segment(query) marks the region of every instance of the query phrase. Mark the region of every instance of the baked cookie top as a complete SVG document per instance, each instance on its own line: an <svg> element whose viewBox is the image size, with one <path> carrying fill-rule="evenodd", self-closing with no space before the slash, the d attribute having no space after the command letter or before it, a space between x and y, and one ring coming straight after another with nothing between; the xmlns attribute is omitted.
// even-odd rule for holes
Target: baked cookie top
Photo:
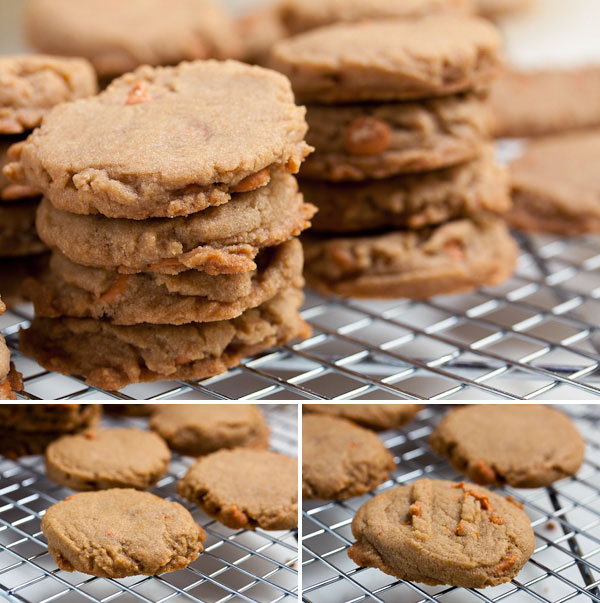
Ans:
<svg viewBox="0 0 600 603"><path fill-rule="evenodd" d="M60 103L90 96L97 93L97 77L92 67L85 59L75 58L67 58L39 55L0 55L0 134L19 134L36 127L41 123L42 119L52 108Z"/></svg>
<svg viewBox="0 0 600 603"><path fill-rule="evenodd" d="M140 575L153 575L185 568L189 563L195 560L203 549L202 544L206 537L204 530L196 524L190 513L179 503L166 501L152 494L131 489L121 489L117 488L95 492L85 492L74 495L49 508L43 516L41 524L42 530L48 541L48 548L60 568L67 571L78 571L100 577L117 578Z"/></svg>
<svg viewBox="0 0 600 603"><path fill-rule="evenodd" d="M437 480L421 479L414 483L389 490L377 495L362 506L352 521L352 533L357 540L348 551L349 557L360 566L375 567L386 573L403 579L432 585L445 584L467 588L482 588L507 582L517 574L534 551L535 539L529 519L518 503L476 485Z"/></svg>
<svg viewBox="0 0 600 603"><path fill-rule="evenodd" d="M429 16L417 21L382 21L335 25L306 33L277 43L272 50L272 63L275 68L290 77L295 92L301 100L328 103L360 101L382 101L416 99L459 92L486 84L494 76L499 64L500 35L494 26L480 18L442 14Z"/></svg>
<svg viewBox="0 0 600 603"><path fill-rule="evenodd" d="M301 407L304 413L319 413L342 417L369 428L377 430L383 430L399 428L410 422L423 406L418 404L305 404Z"/></svg>
<svg viewBox="0 0 600 603"><path fill-rule="evenodd" d="M506 484L520 488L531 488L547 486L560 479L575 474L583 462L585 447L583 439L569 418L557 410L539 405L482 405L478 406L466 406L449 412L430 437L430 444L435 451L448 458L455 468L474 482L486 485L499 485Z"/></svg>
<svg viewBox="0 0 600 603"><path fill-rule="evenodd" d="M91 0L33 0L29 4L26 16L26 24L29 40L34 47L43 52L88 58L102 77L115 76L133 70L142 64L157 65L176 64L184 60L215 58L223 59L237 56L240 50L239 42L232 19L217 1L209 0Z"/></svg>
<svg viewBox="0 0 600 603"><path fill-rule="evenodd" d="M220 62L211 60L182 64L176 67L143 67L116 80L99 96L55 107L42 124L24 143L11 147L11 161L4 173L15 183L29 185L39 190L58 208L78 214L101 213L109 217L139 219L185 215L227 202L232 193L249 191L268 184L272 171L297 172L301 162L311 149L303 140L307 130L304 108L296 106L289 82L284 76L262 68L248 66L234 61Z"/></svg>
<svg viewBox="0 0 600 603"><path fill-rule="evenodd" d="M232 529L254 529L258 527L267 530L282 530L295 528L298 524L298 465L297 460L272 451L239 448L232 450L222 450L197 460L190 468L178 485L178 494L183 497L197 504L209 515Z"/></svg>

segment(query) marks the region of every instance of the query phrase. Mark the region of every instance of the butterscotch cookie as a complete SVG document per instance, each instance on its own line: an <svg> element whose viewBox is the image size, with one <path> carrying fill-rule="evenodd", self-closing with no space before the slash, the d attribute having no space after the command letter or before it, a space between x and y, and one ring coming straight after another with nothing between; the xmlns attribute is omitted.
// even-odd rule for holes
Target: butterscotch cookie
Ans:
<svg viewBox="0 0 600 603"><path fill-rule="evenodd" d="M289 81L279 73L234 62L199 61L172 67L143 67L116 80L99 96L58 106L47 115L42 126L25 141L11 148L11 161L3 171L15 184L24 184L41 191L55 207L77 214L100 213L112 218L145 219L151 217L172 217L186 215L228 202L233 193L250 191L265 185L276 172L297 172L301 162L311 149L304 141L307 128L304 108L296 106Z"/></svg>
<svg viewBox="0 0 600 603"><path fill-rule="evenodd" d="M494 132L497 137L525 137L547 135L576 129L600 126L600 67L591 67L573 70L549 70L533 72L504 72L491 86L490 102L494 117Z"/></svg>
<svg viewBox="0 0 600 603"><path fill-rule="evenodd" d="M240 449L222 450L197 460L178 484L177 490L179 495L198 505L207 514L232 529L290 530L298 526L298 460L271 451Z"/></svg>
<svg viewBox="0 0 600 603"><path fill-rule="evenodd" d="M268 63L270 50L275 43L284 38L288 37L289 33L282 20L276 4L269 3L239 18L237 22L238 31L243 43L243 53L244 61L253 64L265 65Z"/></svg>
<svg viewBox="0 0 600 603"><path fill-rule="evenodd" d="M164 441L154 433L137 429L112 428L87 431L81 434L64 436L49 445L45 453L45 466L48 477L56 483L74 490L102 490L112 488L133 488L141 490L147 489L154 485L166 472L170 458L170 452Z"/></svg>
<svg viewBox="0 0 600 603"><path fill-rule="evenodd" d="M309 32L277 43L272 50L272 66L291 78L294 90L301 101L332 103L345 102L405 100L451 94L475 88L487 83L494 75L499 65L500 36L492 25L479 18L441 14L429 16L417 21L380 21L351 24L339 24Z"/></svg>
<svg viewBox="0 0 600 603"><path fill-rule="evenodd" d="M330 183L303 178L300 185L306 199L318 207L319 211L313 219L313 232L348 233L392 228L417 229L468 216L486 213L504 213L513 206L510 198L508 170L494 162L493 151L491 147L477 160L453 167L422 174L403 175L387 179L348 183Z"/></svg>
<svg viewBox="0 0 600 603"><path fill-rule="evenodd" d="M6 55L0 57L0 79L2 83L0 87L0 134L19 134L39 126L44 116L56 105L60 103L90 96L97 92L97 84L96 75L91 65L83 59L36 55Z"/></svg>
<svg viewBox="0 0 600 603"><path fill-rule="evenodd" d="M413 484L397 487L377 495L362 506L352 521L352 532L357 541L349 549L348 556L360 566L375 567L386 573L402 579L431 585L446 584L467 588L483 588L507 582L516 576L534 551L535 537L529 519L519 504L479 486L438 480L420 479Z"/></svg>
<svg viewBox="0 0 600 603"><path fill-rule="evenodd" d="M36 232L35 223L38 200L29 200L16 203L0 203L0 257L16 257L39 254L47 250L45 244L40 241Z"/></svg>
<svg viewBox="0 0 600 603"><path fill-rule="evenodd" d="M446 12L455 12L468 13L473 9L471 0L336 0L283 0L278 6L278 11L287 30L292 34L296 34L323 26L341 22L356 22L368 19L377 20L411 18L416 18L435 13Z"/></svg>
<svg viewBox="0 0 600 603"><path fill-rule="evenodd" d="M101 76L108 77L122 74L144 64L155 65L177 64L184 60L233 57L239 54L239 43L232 20L219 3L211 0L172 0L166 4L163 0L101 0L33 0L29 4L26 16L26 26L30 42L39 51L68 56L79 56L88 58ZM83 23L94 24L82 35Z"/></svg>
<svg viewBox="0 0 600 603"><path fill-rule="evenodd" d="M483 285L499 284L511 276L516 264L518 249L502 219L488 217L458 220L428 229L342 238L327 238L307 237L303 239L306 265L305 274L308 284L324 294L331 293L343 296L386 298L404 297L421 299L441 294L458 293Z"/></svg>
<svg viewBox="0 0 600 603"><path fill-rule="evenodd" d="M97 404L11 404L9 405L0 405L0 429L10 431L34 434L44 432L50 432L63 433L90 428L97 424L101 415L101 406Z"/></svg>
<svg viewBox="0 0 600 603"><path fill-rule="evenodd" d="M143 324L131 326L113 325L105 321L77 318L35 318L30 328L20 333L20 349L24 354L33 358L46 369L69 375L83 375L88 384L104 389L117 390L131 383L177 379L181 380L202 379L222 373L239 364L243 358L310 334L310 329L298 313L303 297L300 291L292 289L281 293L255 309L248 310L234 320L176 326Z"/></svg>
<svg viewBox="0 0 600 603"><path fill-rule="evenodd" d="M158 405L150 421L150 428L154 430L167 442L171 449L181 454L192 456L202 456L224 448L229 449L239 447L263 449L268 447L270 430L263 415L256 406L251 404L183 405L167 404L169 405Z"/></svg>
<svg viewBox="0 0 600 603"><path fill-rule="evenodd" d="M302 485L304 498L325 500L346 499L362 495L378 486L389 478L389 472L395 468L393 456L374 433L340 417L314 414L306 414L302 419L303 442L302 461Z"/></svg>
<svg viewBox="0 0 600 603"><path fill-rule="evenodd" d="M424 406L417 404L305 404L301 407L304 413L317 413L342 417L365 427L379 431L399 428L412 421L415 416Z"/></svg>
<svg viewBox="0 0 600 603"><path fill-rule="evenodd" d="M23 141L22 137L11 136L0 137L0 202L9 202L38 197L40 195L34 190L29 187L20 185L12 184L3 173L4 166L9 162L8 157L9 148L14 144Z"/></svg>
<svg viewBox="0 0 600 603"><path fill-rule="evenodd" d="M470 480L483 485L499 485L506 484L519 488L531 488L547 486L558 480L575 474L583 462L585 447L583 439L569 418L559 411L539 405L482 405L478 406L466 406L449 412L431 435L430 444L435 451L449 459L453 466Z"/></svg>
<svg viewBox="0 0 600 603"><path fill-rule="evenodd" d="M489 107L475 92L414 102L377 104L369 103L336 106L320 105L309 105L307 115L309 127L307 142L317 149L302 166L302 176L335 181L387 178L398 174L427 171L446 167L477 158L490 134L492 125L492 115Z"/></svg>
<svg viewBox="0 0 600 603"><path fill-rule="evenodd" d="M491 19L495 19L512 14L521 12L530 8L535 4L535 0L475 0L475 7L478 13L487 18Z"/></svg>
<svg viewBox="0 0 600 603"><path fill-rule="evenodd" d="M48 550L61 570L76 571L100 577L117 578L140 575L153 575L185 568L203 550L202 543L206 538L204 530L196 524L190 513L179 503L164 500L152 494L131 489L118 488L94 492L85 492L71 496L48 509L42 518L41 527L48 542Z"/></svg>
<svg viewBox="0 0 600 603"><path fill-rule="evenodd" d="M524 155L510 165L514 208L507 216L512 225L525 230L541 232L551 232L569 236L590 232L600 232L600 174L597 169L600 152L600 130L596 130L543 139L530 143L526 148Z"/></svg>
<svg viewBox="0 0 600 603"><path fill-rule="evenodd" d="M276 175L270 184L251 192L235 195L229 203L185 217L144 221L105 218L97 215L83 216L56 209L46 200L42 201L37 216L37 229L43 240L52 248L58 250L74 262L82 265L118 269L122 274L148 271L166 274L174 274L191 269L200 270L210 274L234 274L256 270L256 257L261 248L281 244L309 227L316 208L303 202L295 179L288 175Z"/></svg>
<svg viewBox="0 0 600 603"><path fill-rule="evenodd" d="M303 284L302 272L303 264L302 245L296 238L277 247L266 249L256 258L258 270L240 274L210 275L194 269L175 276L152 273L128 275L119 274L115 271L77 265L56 252L51 259L49 273L40 280L30 279L24 283L24 294L35 303L36 316L52 318L63 316L104 319L118 325L134 325L142 323L177 325L227 320L240 316L244 311L261 305L279 293L292 287L301 288Z"/></svg>

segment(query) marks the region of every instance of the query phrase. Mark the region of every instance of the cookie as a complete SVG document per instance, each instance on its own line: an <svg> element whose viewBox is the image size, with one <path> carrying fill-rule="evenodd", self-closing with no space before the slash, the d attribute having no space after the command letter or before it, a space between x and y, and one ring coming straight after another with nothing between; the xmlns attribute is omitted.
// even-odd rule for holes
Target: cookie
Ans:
<svg viewBox="0 0 600 603"><path fill-rule="evenodd" d="M10 352L6 344L4 337L0 333L0 400L13 400L17 399L15 393L17 391L22 391L23 387L22 376L15 370L14 366L10 361ZM0 315L4 312L6 308L2 300L0 298ZM0 405L0 429L1 431L2 407L7 405Z"/></svg>
<svg viewBox="0 0 600 603"><path fill-rule="evenodd" d="M327 25L342 22L356 22L368 19L381 20L417 18L436 13L445 12L467 13L472 11L471 0L335 0L283 0L278 7L279 14L288 31L293 35Z"/></svg>
<svg viewBox="0 0 600 603"><path fill-rule="evenodd" d="M55 318L63 316L104 319L118 325L134 325L142 323L177 325L227 320L239 317L246 309L258 307L279 293L292 287L301 288L303 284L302 272L303 264L302 245L296 238L276 247L267 249L256 258L258 266L256 271L239 274L211 275L195 270L190 270L175 276L149 273L145 274L124 275L112 270L84 267L72 262L60 254L54 254L50 263L50 271L41 281L30 279L24 283L24 294L34 302L37 317Z"/></svg>
<svg viewBox="0 0 600 603"><path fill-rule="evenodd" d="M154 433L132 428L112 428L86 432L81 434L64 436L49 445L45 453L45 466L48 477L56 483L74 490L101 490L113 488L133 488L143 490L154 486L167 470L170 457L170 452L164 441Z"/></svg>
<svg viewBox="0 0 600 603"><path fill-rule="evenodd" d="M131 489L116 489L76 494L50 507L42 517L41 528L48 542L48 549L60 569L71 572L76 571L99 577L114 578L142 575L155 575L184 568L198 557L203 550L202 543L206 538L204 530L196 524L190 513L178 503L164 500L152 494Z"/></svg>
<svg viewBox="0 0 600 603"><path fill-rule="evenodd" d="M535 4L535 0L475 0L475 8L480 15L493 20L516 13L522 12L530 8Z"/></svg>
<svg viewBox="0 0 600 603"><path fill-rule="evenodd" d="M558 480L575 474L583 462L585 447L583 439L569 418L559 411L539 405L483 405L479 406L466 406L449 412L431 435L430 444L435 451L448 458L455 469L475 483L486 485L508 485L519 488L534 488L548 486Z"/></svg>
<svg viewBox="0 0 600 603"><path fill-rule="evenodd" d="M290 530L298 526L298 463L295 459L267 450L254 450L238 448L234 450L222 450L197 460L178 484L177 491L179 495L198 505L205 513L232 529Z"/></svg>
<svg viewBox="0 0 600 603"><path fill-rule="evenodd" d="M268 64L270 50L275 43L290 34L283 23L276 4L268 4L238 18L237 26L240 37L243 42L243 60L248 63L262 65Z"/></svg>
<svg viewBox="0 0 600 603"><path fill-rule="evenodd" d="M393 228L414 230L469 216L485 213L504 213L513 207L510 197L508 170L494 162L493 151L490 147L479 159L453 167L421 174L403 175L388 179L346 183L329 183L305 178L301 179L301 188L306 200L318 207L318 212L313 220L313 232L350 233L364 231L387 230Z"/></svg>
<svg viewBox="0 0 600 603"><path fill-rule="evenodd" d="M370 298L402 298L422 299L437 295L463 292L482 285L496 285L508 279L514 270L518 255L518 249L503 220L499 218L484 217L452 221L434 228L415 231L404 231L344 238L325 238L307 237L303 239L305 254L305 276L308 284L320 292L346 296Z"/></svg>
<svg viewBox="0 0 600 603"><path fill-rule="evenodd" d="M530 231L555 233L570 236L591 232L600 232L600 175L597 169L597 164L600 157L600 130L596 130L543 139L530 143L525 150L524 155L510 165L514 208L506 216L513 226Z"/></svg>
<svg viewBox="0 0 600 603"><path fill-rule="evenodd" d="M518 503L476 485L437 480L421 479L412 484L398 487L377 495L362 506L352 521L352 532L357 541L348 550L349 557L360 567L375 567L386 573L405 580L432 585L444 584L467 588L483 588L507 582L517 575L534 551L535 538L529 519Z"/></svg>
<svg viewBox="0 0 600 603"><path fill-rule="evenodd" d="M600 126L600 67L591 67L573 70L549 70L533 72L504 72L491 86L490 102L494 117L494 132L497 137L527 137L554 134L572 130Z"/></svg>
<svg viewBox="0 0 600 603"><path fill-rule="evenodd" d="M307 114L309 129L306 142L317 149L302 166L302 176L334 181L347 180L362 180L370 178L385 178L399 174L433 170L472 160L479 156L492 128L491 111L481 97L474 92L414 102L376 104L369 103L334 106L309 104Z"/></svg>
<svg viewBox="0 0 600 603"><path fill-rule="evenodd" d="M272 50L272 67L289 76L299 100L327 103L373 101L409 100L457 93L487 84L495 74L499 64L500 36L494 26L478 18L443 14L429 16L417 21L380 21L351 24L340 24L315 30L277 43Z"/></svg>
<svg viewBox="0 0 600 603"><path fill-rule="evenodd" d="M41 191L55 207L77 214L100 213L108 217L138 219L187 215L228 201L233 193L250 191L265 185L276 172L297 172L301 162L311 149L304 141L307 128L304 108L296 106L289 81L281 75L258 67L251 67L234 61L220 62L210 60L159 68L143 67L114 81L104 92L93 98L60 105L48 114L43 123L25 142L11 148L11 160L3 171L14 183L27 185Z"/></svg>
<svg viewBox="0 0 600 603"><path fill-rule="evenodd" d="M70 375L83 375L89 385L109 390L117 390L132 383L171 380L202 379L225 372L230 368L239 365L243 358L283 344L298 337L308 336L311 330L298 313L303 297L300 291L292 289L281 293L258 308L249 310L234 320L176 326L143 324L131 326L113 325L105 321L77 318L35 318L29 329L20 332L20 349L23 354L31 357L48 370Z"/></svg>
<svg viewBox="0 0 600 603"><path fill-rule="evenodd" d="M103 407L104 412L115 415L133 417L146 417L151 415L155 409L155 405L149 404L141 404L136 403L132 404L104 404Z"/></svg>
<svg viewBox="0 0 600 603"><path fill-rule="evenodd" d="M18 257L38 254L47 250L45 244L40 241L36 232L35 223L38 200L29 200L16 203L0 203L0 257Z"/></svg>
<svg viewBox="0 0 600 603"><path fill-rule="evenodd" d="M316 499L325 500L346 499L365 494L387 480L390 472L395 468L394 458L374 433L340 417L314 414L306 414L302 419L303 444L302 457L302 486L304 499Z"/></svg>
<svg viewBox="0 0 600 603"><path fill-rule="evenodd" d="M65 102L87 97L97 93L97 82L96 75L91 65L83 59L36 55L0 55L0 78L2 82L0 89L0 134L19 134L39 126L43 118L55 105Z"/></svg>
<svg viewBox="0 0 600 603"><path fill-rule="evenodd" d="M39 197L39 193L29 187L20 185L12 184L3 173L3 168L9 161L8 156L8 152L11 146L16 143L21 142L24 138L15 136L9 137L0 137L0 203L5 202L19 201L22 199L27 199Z"/></svg>
<svg viewBox="0 0 600 603"><path fill-rule="evenodd" d="M230 449L238 447L257 448L268 448L270 430L262 414L255 405L247 404L193 405L169 405L158 405L150 421L150 428L157 432L168 444L173 451L190 456L202 456L224 448Z"/></svg>
<svg viewBox="0 0 600 603"><path fill-rule="evenodd" d="M239 43L232 19L217 2L209 0L172 0L167 3L162 0L108 0L32 0L26 14L26 27L30 43L39 51L68 56L79 56L88 58L102 77L110 77L131 71L141 65L162 65L177 64L184 60L234 57L240 53ZM83 24L94 25L82 31Z"/></svg>
<svg viewBox="0 0 600 603"><path fill-rule="evenodd" d="M302 407L303 413L317 413L342 417L365 427L379 431L391 429L397 429L412 421L415 416L424 406L417 404L304 404Z"/></svg>
<svg viewBox="0 0 600 603"><path fill-rule="evenodd" d="M255 258L261 248L281 244L309 227L316 208L303 202L296 180L290 175L275 176L270 184L251 192L235 195L229 203L185 217L144 221L105 218L101 216L82 216L55 209L47 200L42 201L37 216L37 228L41 237L51 248L56 249L77 264L106 268L117 268L123 273L149 271L167 274L175 274L190 269L201 270L210 274L231 274L248 272L257 269Z"/></svg>

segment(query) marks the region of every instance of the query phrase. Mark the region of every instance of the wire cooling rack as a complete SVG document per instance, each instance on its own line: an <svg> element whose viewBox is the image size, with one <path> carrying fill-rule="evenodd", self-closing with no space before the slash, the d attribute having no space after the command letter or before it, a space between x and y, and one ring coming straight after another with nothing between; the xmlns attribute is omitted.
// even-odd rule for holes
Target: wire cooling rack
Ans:
<svg viewBox="0 0 600 603"><path fill-rule="evenodd" d="M208 517L186 501L179 500L206 530L205 552L184 570L153 577L141 576L116 580L97 578L77 572L70 573L58 569L46 547L46 541L40 529L40 518L45 510L73 492L46 479L42 457L27 457L15 462L0 457L0 598L19 603L109 603L165 603L202 603L251 602L255 603L296 602L298 595L298 548L297 531L279 532L231 530ZM263 405L272 432L271 448L291 456L297 456L297 407L293 405ZM176 484L193 460L173 454L169 472L151 491L164 498L174 499ZM127 420L132 425L143 425L143 420Z"/></svg>
<svg viewBox="0 0 600 603"><path fill-rule="evenodd" d="M15 361L25 378L25 396L31 399L140 399L156 400L179 399L339 399L421 399L444 400L527 399L534 400L600 399L600 236L568 238L518 235L521 248L520 264L513 278L500 287L482 289L470 294L435 298L424 303L401 300L386 302L328 299L308 293L303 315L315 329L312 338L245 361L242 367L215 378L199 382L173 382L130 386L119 392L104 392L87 386L83 380L49 373L18 353L18 330L27 327L32 310L24 305L0 317L0 328L7 338Z"/></svg>
<svg viewBox="0 0 600 603"><path fill-rule="evenodd" d="M350 525L355 512L372 494L342 502L304 502L303 519L303 599L306 603L358 603L362 601L382 603L449 603L504 602L508 603L565 602L587 603L600 601L600 429L600 407L579 405L561 408L573 416L587 443L586 461L576 477L561 481L546 489L522 490L506 488L505 492L523 503L536 535L535 554L513 581L502 586L480 590L455 588L446 586L432 587L402 581L371 568L359 568L347 557L347 550L353 541ZM377 492L424 477L453 480L462 479L447 462L430 451L426 441L441 415L440 408L430 407L420 413L419 418L404 430L381 434L383 441L395 456L398 466L391 479L380 487Z"/></svg>

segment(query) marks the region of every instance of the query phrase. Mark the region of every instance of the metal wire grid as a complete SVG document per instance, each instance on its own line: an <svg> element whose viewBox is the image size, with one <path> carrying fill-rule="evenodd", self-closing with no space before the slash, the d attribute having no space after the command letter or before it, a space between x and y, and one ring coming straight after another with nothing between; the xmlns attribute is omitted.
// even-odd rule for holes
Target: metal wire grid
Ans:
<svg viewBox="0 0 600 603"><path fill-rule="evenodd" d="M472 294L435 298L426 302L395 301L373 302L322 298L309 292L303 316L315 327L312 338L248 360L242 366L224 375L200 382L171 382L130 386L119 392L104 392L87 386L82 379L63 377L46 371L18 353L18 330L28 325L31 310L25 305L0 317L0 326L11 347L17 366L24 374L28 399L140 399L156 400L179 399L338 399L430 399L434 400L485 399L523 399L552 400L600 398L600 237L568 238L520 235L521 255L518 269L513 278L499 288L485 288Z"/></svg>
<svg viewBox="0 0 600 603"><path fill-rule="evenodd" d="M587 442L586 461L576 477L559 482L550 488L530 490L505 489L505 494L510 494L523 503L536 534L536 549L532 558L513 582L501 586L479 590L448 587L430 587L398 580L373 568L359 568L347 557L347 549L353 541L350 525L355 512L372 494L342 502L304 502L303 521L303 600L307 603L356 603L360 602L433 603L505 602L510 603L550 602L555 603L600 601L600 430L600 407L590 406L564 407L575 419ZM382 485L377 492L424 477L453 480L462 479L445 461L431 452L427 444L428 437L441 415L440 408L430 407L419 415L418 420L402 431L382 433L382 440L394 454L398 465L390 480Z"/></svg>
<svg viewBox="0 0 600 603"><path fill-rule="evenodd" d="M15 463L0 457L0 599L23 603L80 603L131 603L135 601L154 603L296 602L298 595L298 548L297 531L278 532L231 530L209 518L192 505L180 500L207 532L204 553L184 570L153 577L144 576L115 580L92 577L78 572L70 573L58 569L46 547L46 541L40 529L40 517L47 508L71 494L70 490L58 486L46 478L42 457L26 457ZM264 405L264 409L272 431L271 445L273 449L297 457L297 406ZM177 482L191 464L191 459L174 455L169 472L151 491L164 498L173 499ZM141 420L129 420L131 424L143 424Z"/></svg>

